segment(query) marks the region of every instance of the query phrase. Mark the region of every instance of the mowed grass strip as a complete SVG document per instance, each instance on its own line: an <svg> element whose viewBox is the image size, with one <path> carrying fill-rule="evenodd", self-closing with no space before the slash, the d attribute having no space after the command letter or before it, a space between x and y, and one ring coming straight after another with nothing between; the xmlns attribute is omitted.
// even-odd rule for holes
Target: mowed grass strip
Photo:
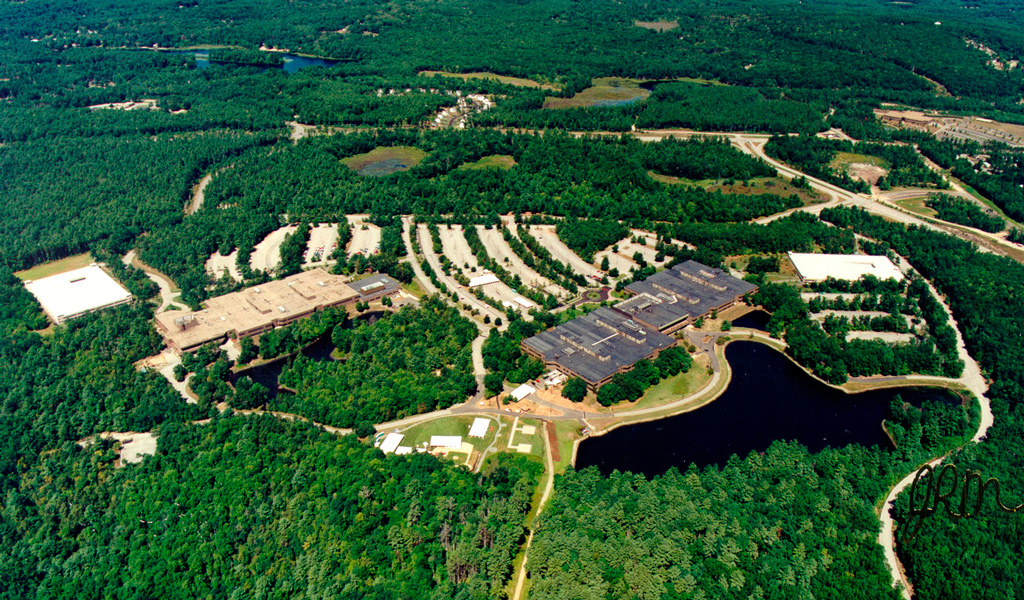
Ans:
<svg viewBox="0 0 1024 600"><path fill-rule="evenodd" d="M419 164L427 155L425 151L412 147L399 146L397 147L379 147L369 152L345 158L341 162L361 175L387 175L395 172L406 171Z"/></svg>
<svg viewBox="0 0 1024 600"><path fill-rule="evenodd" d="M457 170L472 170L495 169L509 170L517 164L513 157L509 155L494 155L484 157L477 161L472 163L466 163L458 167Z"/></svg>
<svg viewBox="0 0 1024 600"><path fill-rule="evenodd" d="M14 275L23 281L33 281L57 274L89 266L94 260L90 253L84 253L62 259L41 264L26 270L15 272Z"/></svg>
<svg viewBox="0 0 1024 600"><path fill-rule="evenodd" d="M591 87L583 90L570 98L547 97L543 105L544 109L561 109L587 107L606 105L611 106L624 104L645 99L650 95L649 91L640 87L640 81L633 79L609 77L594 79Z"/></svg>
<svg viewBox="0 0 1024 600"><path fill-rule="evenodd" d="M659 32L669 31L678 28L679 24L678 20L668 21L663 20L657 21L634 21L634 26Z"/></svg>
<svg viewBox="0 0 1024 600"><path fill-rule="evenodd" d="M560 89L560 86L546 83L542 83L528 79L500 75L489 72L456 73L441 71L420 71L417 75L428 77L439 75L443 77L456 78L464 80L475 79L484 79L497 81L504 84L520 87L553 90Z"/></svg>

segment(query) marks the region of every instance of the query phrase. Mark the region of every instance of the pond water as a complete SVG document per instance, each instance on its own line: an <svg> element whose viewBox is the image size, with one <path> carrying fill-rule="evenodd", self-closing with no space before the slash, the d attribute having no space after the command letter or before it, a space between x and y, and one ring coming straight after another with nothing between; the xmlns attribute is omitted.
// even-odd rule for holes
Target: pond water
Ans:
<svg viewBox="0 0 1024 600"><path fill-rule="evenodd" d="M931 399L953 402L961 401L955 395L940 388L906 388L878 390L849 395L834 389L812 378L780 353L758 342L733 342L726 348L726 357L733 370L732 380L722 396L702 408L670 418L621 428L581 443L576 462L577 469L596 465L604 474L614 470L638 472L650 477L663 473L672 466L684 471L691 462L701 466L725 463L733 453L743 457L752 451L763 452L774 440L795 440L814 452L830 447L842 447L852 443L891 448L891 442L881 426L890 402L897 394L915 406Z"/></svg>
<svg viewBox="0 0 1024 600"><path fill-rule="evenodd" d="M357 171L361 176L370 176L377 177L389 175L397 172L407 170L411 167L405 159L397 158L387 158L369 163Z"/></svg>
<svg viewBox="0 0 1024 600"><path fill-rule="evenodd" d="M301 56L290 54L281 54L283 61L281 68L288 73L294 73L303 68L314 66L328 68L337 65L340 61L318 58ZM224 66L230 64L210 60L210 55L208 50L200 50L196 51L169 51L170 54L187 54L194 55L196 62L196 67L200 69L207 69L214 65L219 65Z"/></svg>
<svg viewBox="0 0 1024 600"><path fill-rule="evenodd" d="M279 393L287 394L292 392L279 389L279 378L285 366L294 359L294 355L288 355L263 364L234 372L231 376L230 381L233 386L242 376L249 376L254 382L259 383L268 389L270 397L276 397ZM326 361L333 360L331 354L335 348L332 342L330 334L325 334L299 352L303 355L317 361ZM373 311L359 315L349 323L353 325L376 322L386 311Z"/></svg>
<svg viewBox="0 0 1024 600"><path fill-rule="evenodd" d="M747 328L762 331L766 331L766 327L770 319L770 314L762 310L753 310L732 321L732 326Z"/></svg>
<svg viewBox="0 0 1024 600"><path fill-rule="evenodd" d="M611 107L626 106L642 100L646 98L646 95L638 95L632 98L611 100L597 100L592 103L592 106L597 107Z"/></svg>

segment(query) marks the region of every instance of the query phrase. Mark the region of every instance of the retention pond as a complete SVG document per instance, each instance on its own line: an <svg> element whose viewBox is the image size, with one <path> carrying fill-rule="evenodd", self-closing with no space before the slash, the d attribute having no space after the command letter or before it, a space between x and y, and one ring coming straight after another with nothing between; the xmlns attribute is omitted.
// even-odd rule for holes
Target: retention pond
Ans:
<svg viewBox="0 0 1024 600"><path fill-rule="evenodd" d="M596 465L604 474L615 470L642 473L651 478L674 466L683 471L692 463L701 466L724 463L734 454L744 457L751 452L764 452L774 440L795 440L812 451L855 444L893 448L882 426L890 401L897 395L916 406L928 400L959 402L959 396L941 388L893 388L850 394L831 388L808 375L779 352L756 342L732 342L726 349L726 357L733 371L732 380L721 397L699 409L669 418L620 428L581 443L576 460L577 469Z"/></svg>

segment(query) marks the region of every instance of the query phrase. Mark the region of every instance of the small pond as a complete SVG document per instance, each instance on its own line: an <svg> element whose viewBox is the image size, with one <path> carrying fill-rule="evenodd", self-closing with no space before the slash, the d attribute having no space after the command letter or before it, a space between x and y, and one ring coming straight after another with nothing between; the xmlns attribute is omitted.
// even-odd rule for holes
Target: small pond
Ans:
<svg viewBox="0 0 1024 600"><path fill-rule="evenodd" d="M270 397L274 397L281 393L291 393L286 390L279 390L278 381L284 367L294 359L294 355L288 355L260 365L233 372L230 380L233 386L242 376L249 376L254 382L259 383L268 389ZM317 361L326 361L333 360L331 354L335 348L332 342L330 334L326 334L299 352L303 355ZM380 319L386 311L373 311L358 315L350 324L356 326L363 323L373 323Z"/></svg>

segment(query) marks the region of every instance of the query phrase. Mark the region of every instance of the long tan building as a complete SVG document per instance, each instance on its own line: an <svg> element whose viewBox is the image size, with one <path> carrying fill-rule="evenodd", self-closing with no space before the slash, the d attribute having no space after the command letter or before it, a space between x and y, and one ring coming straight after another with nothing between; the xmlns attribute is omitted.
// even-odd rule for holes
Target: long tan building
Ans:
<svg viewBox="0 0 1024 600"><path fill-rule="evenodd" d="M281 280L271 282L207 300L205 308L199 311L168 311L157 314L156 325L170 348L180 353L193 351L210 342L225 342L229 336L240 338L253 336L311 315L317 311L337 306L353 304L360 299L360 294L346 283L342 277L330 274L319 267Z"/></svg>

